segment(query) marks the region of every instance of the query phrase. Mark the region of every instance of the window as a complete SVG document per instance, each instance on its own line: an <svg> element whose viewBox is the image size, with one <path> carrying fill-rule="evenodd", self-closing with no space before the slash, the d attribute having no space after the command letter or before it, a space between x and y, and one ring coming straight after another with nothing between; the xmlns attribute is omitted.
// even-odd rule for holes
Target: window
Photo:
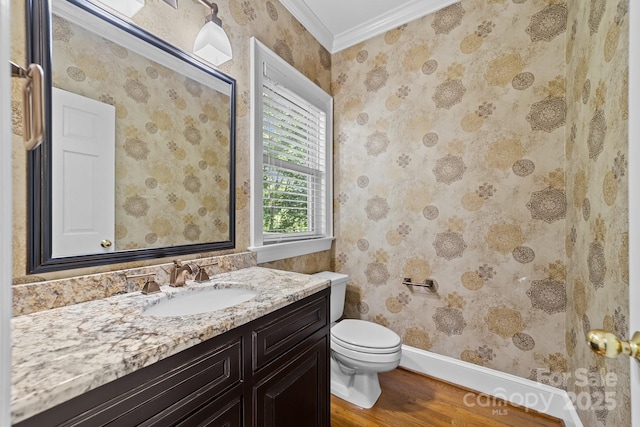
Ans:
<svg viewBox="0 0 640 427"><path fill-rule="evenodd" d="M333 240L332 231L332 98L316 85L254 38L252 38L252 92L251 109L252 113L251 180L251 250L257 252L259 263L312 253L329 249Z"/></svg>

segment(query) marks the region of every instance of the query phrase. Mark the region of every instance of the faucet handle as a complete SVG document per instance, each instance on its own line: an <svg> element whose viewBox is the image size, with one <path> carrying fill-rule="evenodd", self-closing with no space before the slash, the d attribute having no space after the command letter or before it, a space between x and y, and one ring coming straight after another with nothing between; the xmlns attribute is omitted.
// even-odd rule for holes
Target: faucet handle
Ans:
<svg viewBox="0 0 640 427"><path fill-rule="evenodd" d="M199 269L194 279L197 283L201 283L209 280L210 279L207 273L203 267L204 266L199 266Z"/></svg>
<svg viewBox="0 0 640 427"><path fill-rule="evenodd" d="M153 277L151 277L146 280L144 285L142 289L142 293L146 295L147 294L162 292L158 284Z"/></svg>
<svg viewBox="0 0 640 427"><path fill-rule="evenodd" d="M177 259L173 260L173 266L170 272L170 277L169 284L173 286L176 282L179 268L182 266L182 262L180 259Z"/></svg>
<svg viewBox="0 0 640 427"><path fill-rule="evenodd" d="M143 294L147 294L161 292L159 285L155 280L155 273L149 273L147 274L125 275L126 280L133 279L146 278L144 285L141 291Z"/></svg>
<svg viewBox="0 0 640 427"><path fill-rule="evenodd" d="M210 277L206 271L204 267L214 266L219 264L219 259L215 259L211 261L212 262L197 265L198 269L198 270L197 274L194 279L197 283L201 283L210 280Z"/></svg>

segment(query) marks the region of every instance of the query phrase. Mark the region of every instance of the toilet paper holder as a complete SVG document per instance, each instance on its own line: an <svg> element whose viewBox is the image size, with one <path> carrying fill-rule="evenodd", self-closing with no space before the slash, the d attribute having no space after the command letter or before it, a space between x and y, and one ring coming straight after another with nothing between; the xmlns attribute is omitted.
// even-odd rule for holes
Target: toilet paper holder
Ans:
<svg viewBox="0 0 640 427"><path fill-rule="evenodd" d="M435 280L426 278L422 283L413 282L411 278L404 278L402 282L402 284L408 286L425 288L431 291L436 291L437 289L437 283Z"/></svg>

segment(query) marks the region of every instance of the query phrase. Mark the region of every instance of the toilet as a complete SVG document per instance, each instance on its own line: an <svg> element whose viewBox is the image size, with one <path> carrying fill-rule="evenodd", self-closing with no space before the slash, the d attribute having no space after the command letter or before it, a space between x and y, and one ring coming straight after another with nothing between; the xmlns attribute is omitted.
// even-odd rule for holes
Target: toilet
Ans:
<svg viewBox="0 0 640 427"><path fill-rule="evenodd" d="M330 319L331 323L330 344L331 351L330 370L331 393L338 397L363 408L370 408L375 404L381 393L378 377L378 373L391 371L399 365L401 357L401 339L396 333L385 327L369 321L351 319L347 319L337 322L343 314L348 275L331 272L321 272L313 275L331 281Z"/></svg>

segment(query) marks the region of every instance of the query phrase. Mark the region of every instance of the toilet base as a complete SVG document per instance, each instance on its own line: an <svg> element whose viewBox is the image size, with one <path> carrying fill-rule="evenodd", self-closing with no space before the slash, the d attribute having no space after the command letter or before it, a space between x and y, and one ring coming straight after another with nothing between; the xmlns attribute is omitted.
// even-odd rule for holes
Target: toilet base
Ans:
<svg viewBox="0 0 640 427"><path fill-rule="evenodd" d="M381 391L377 372L359 372L351 374L345 373L337 362L332 357L330 361L331 369L331 393L340 398L346 401L366 409L373 407L380 395Z"/></svg>

